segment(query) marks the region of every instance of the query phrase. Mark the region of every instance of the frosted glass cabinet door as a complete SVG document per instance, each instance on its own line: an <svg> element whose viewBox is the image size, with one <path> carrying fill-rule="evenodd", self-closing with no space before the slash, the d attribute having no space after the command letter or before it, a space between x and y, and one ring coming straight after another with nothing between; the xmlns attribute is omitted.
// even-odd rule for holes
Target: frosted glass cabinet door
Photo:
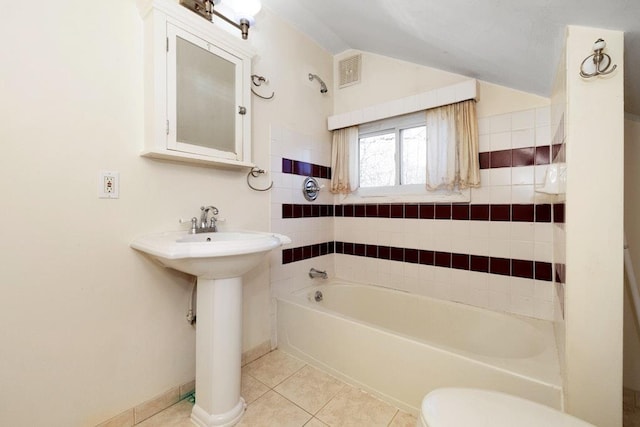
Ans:
<svg viewBox="0 0 640 427"><path fill-rule="evenodd" d="M241 67L241 59L175 26L168 24L167 93L168 141L167 145L168 149L229 159L242 160L242 117L239 113L239 108L242 98L241 88L237 87L242 80Z"/></svg>

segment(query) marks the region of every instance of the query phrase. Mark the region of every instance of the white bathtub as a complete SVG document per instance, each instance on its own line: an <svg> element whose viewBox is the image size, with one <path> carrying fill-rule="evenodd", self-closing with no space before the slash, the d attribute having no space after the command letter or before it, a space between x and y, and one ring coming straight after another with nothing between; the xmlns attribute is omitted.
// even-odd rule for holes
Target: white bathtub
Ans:
<svg viewBox="0 0 640 427"><path fill-rule="evenodd" d="M279 348L347 382L360 387L406 411L417 414L422 398L430 391L438 387L459 386L492 389L512 394L560 409L562 399L561 380L556 346L551 322L498 313L461 304L433 299L375 286L335 283L307 288L277 300L277 339ZM323 301L315 302L314 296L316 291L322 291Z"/></svg>

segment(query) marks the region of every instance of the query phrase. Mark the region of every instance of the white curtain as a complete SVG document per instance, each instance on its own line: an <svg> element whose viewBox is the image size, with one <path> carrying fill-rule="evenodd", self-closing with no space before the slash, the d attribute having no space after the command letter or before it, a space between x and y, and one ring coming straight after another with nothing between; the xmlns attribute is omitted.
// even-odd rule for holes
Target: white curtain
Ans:
<svg viewBox="0 0 640 427"><path fill-rule="evenodd" d="M333 131L331 162L331 173L332 171L330 191L332 193L348 194L356 190L358 177L358 127L355 126L347 128L339 129Z"/></svg>
<svg viewBox="0 0 640 427"><path fill-rule="evenodd" d="M428 110L426 110L427 153L426 174L426 185L429 190L447 189L451 190L455 188L463 189L479 187L480 182L477 120L475 108L475 101L469 100Z"/></svg>
<svg viewBox="0 0 640 427"><path fill-rule="evenodd" d="M480 183L478 127L474 100L470 100L431 109L425 111L427 140L426 185L428 190L478 188ZM356 191L359 173L358 166L358 127L354 126L333 131L331 166L332 174L330 191L334 193L347 194Z"/></svg>

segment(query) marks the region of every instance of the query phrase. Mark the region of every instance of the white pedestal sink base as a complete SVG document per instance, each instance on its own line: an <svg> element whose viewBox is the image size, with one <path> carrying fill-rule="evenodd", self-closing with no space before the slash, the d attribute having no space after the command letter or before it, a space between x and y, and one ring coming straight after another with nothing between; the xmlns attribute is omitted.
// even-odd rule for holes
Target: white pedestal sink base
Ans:
<svg viewBox="0 0 640 427"><path fill-rule="evenodd" d="M238 423L243 416L246 405L244 399L240 397L240 400L236 406L230 411L226 413L213 415L208 413L196 404L193 407L191 415L191 419L194 424L201 427L222 426L232 426Z"/></svg>
<svg viewBox="0 0 640 427"><path fill-rule="evenodd" d="M242 336L242 275L258 265L268 252L291 241L288 237L271 233L236 231L188 234L184 231L151 234L134 239L131 243L132 247L148 254L163 265L198 277L197 302L196 351L196 404L193 408L191 418L194 424L205 427L231 426L237 423L244 413L245 403L240 396Z"/></svg>
<svg viewBox="0 0 640 427"><path fill-rule="evenodd" d="M204 427L232 426L238 422L242 416L246 405L240 395L241 377L242 329L242 279L238 277L226 279L210 279L198 278L197 287L196 363L196 403L192 411L191 419L196 425Z"/></svg>

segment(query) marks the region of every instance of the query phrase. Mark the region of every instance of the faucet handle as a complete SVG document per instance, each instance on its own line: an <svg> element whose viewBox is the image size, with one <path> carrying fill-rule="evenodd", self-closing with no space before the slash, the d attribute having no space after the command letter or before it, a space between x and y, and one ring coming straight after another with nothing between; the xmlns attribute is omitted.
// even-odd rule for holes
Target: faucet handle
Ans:
<svg viewBox="0 0 640 427"><path fill-rule="evenodd" d="M190 225L190 231L188 231L192 234L196 234L197 224L198 219L195 217L193 217L189 220L188 220L180 218L178 221L181 224L188 223L189 221Z"/></svg>

